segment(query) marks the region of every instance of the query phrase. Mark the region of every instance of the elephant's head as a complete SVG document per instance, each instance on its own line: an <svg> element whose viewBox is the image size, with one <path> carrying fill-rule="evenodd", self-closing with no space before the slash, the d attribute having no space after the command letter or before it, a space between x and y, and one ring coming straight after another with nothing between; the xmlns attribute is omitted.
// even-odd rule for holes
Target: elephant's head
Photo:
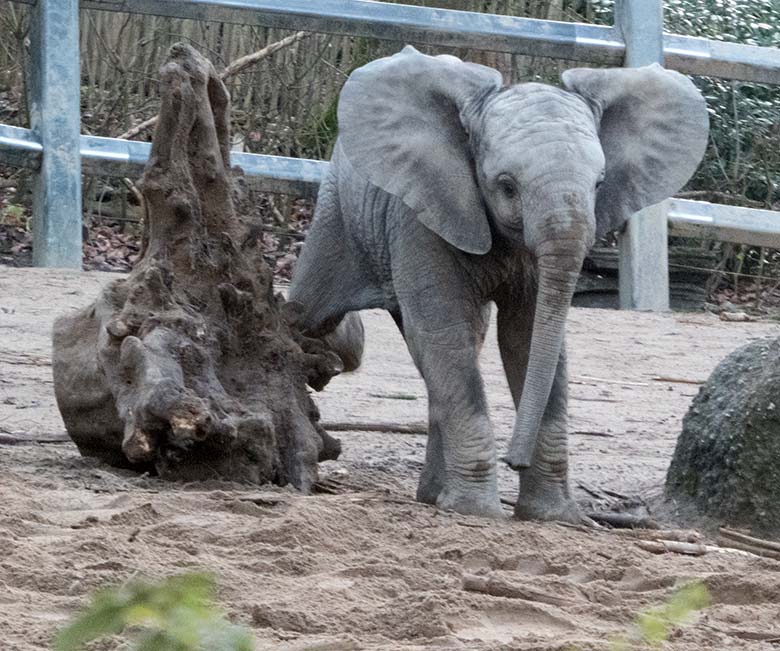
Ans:
<svg viewBox="0 0 780 651"><path fill-rule="evenodd" d="M530 250L537 260L538 292L529 363L507 463L517 468L529 465L537 433L549 395L563 339L567 312L585 254L599 235L620 227L631 214L677 192L694 172L705 150L709 122L703 97L686 77L656 65L635 69L575 69L563 73L563 89L532 82L504 88L498 71L449 56L430 57L408 46L399 54L372 62L352 73L342 92L338 113L342 148L356 169L374 184L402 199L426 226L456 248L470 254L487 254L496 238Z"/></svg>

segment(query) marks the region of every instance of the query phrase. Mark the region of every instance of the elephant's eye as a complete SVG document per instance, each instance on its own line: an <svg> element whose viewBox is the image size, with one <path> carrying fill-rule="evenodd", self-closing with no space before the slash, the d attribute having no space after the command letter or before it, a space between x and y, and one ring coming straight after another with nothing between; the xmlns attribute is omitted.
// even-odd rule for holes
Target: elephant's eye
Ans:
<svg viewBox="0 0 780 651"><path fill-rule="evenodd" d="M517 192L516 186L513 180L507 176L503 176L498 179L498 186L503 195L508 199L512 199L516 196Z"/></svg>

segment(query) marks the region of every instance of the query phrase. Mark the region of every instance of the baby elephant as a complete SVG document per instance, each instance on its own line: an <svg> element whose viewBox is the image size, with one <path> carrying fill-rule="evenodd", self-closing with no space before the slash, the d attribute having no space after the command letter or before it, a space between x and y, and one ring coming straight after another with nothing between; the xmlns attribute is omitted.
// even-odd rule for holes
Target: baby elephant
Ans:
<svg viewBox="0 0 780 651"><path fill-rule="evenodd" d="M328 172L320 188L315 218L293 280L289 298L303 304L305 325L311 332L326 333L352 369L359 363L363 331L355 310L381 307L392 313L426 385L429 399L429 432L425 462L416 499L467 514L499 516L502 511L497 490L495 444L477 361L492 302L497 305L500 353L517 411L512 441L504 460L520 473L520 490L515 512L518 517L578 521L580 516L569 492L567 469L567 387L564 336L567 313L583 259L597 237L622 226L628 216L677 192L694 172L707 146L708 120L704 98L686 77L656 65L635 69L575 69L562 73L563 89L533 82L504 87L498 71L449 56L427 56L410 47L353 71L342 91L338 108L339 136Z"/></svg>

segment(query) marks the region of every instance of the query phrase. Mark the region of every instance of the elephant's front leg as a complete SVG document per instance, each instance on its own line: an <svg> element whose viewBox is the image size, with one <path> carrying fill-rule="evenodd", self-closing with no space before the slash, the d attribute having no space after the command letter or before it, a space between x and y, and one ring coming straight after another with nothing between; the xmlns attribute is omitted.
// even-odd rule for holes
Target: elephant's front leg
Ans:
<svg viewBox="0 0 780 651"><path fill-rule="evenodd" d="M517 518L565 521L579 523L582 519L579 509L570 494L568 478L567 415L568 387L565 346L559 357L554 382L541 424L535 452L531 467L520 472L519 493L514 512ZM498 323L498 341L504 367L515 405L519 405L527 366L533 319L533 300L523 304L512 301L499 302Z"/></svg>
<svg viewBox="0 0 780 651"><path fill-rule="evenodd" d="M522 519L531 519L554 520L580 523L583 519L577 506L570 494L568 475L568 416L567 412L568 386L565 350L562 350L557 366L555 378L540 429L536 450L531 467L520 471L519 492L515 508L515 515Z"/></svg>
<svg viewBox="0 0 780 651"><path fill-rule="evenodd" d="M497 491L495 442L489 419L486 399L478 367L478 351L482 339L479 310L470 319L432 330L429 323L422 323L405 310L403 318L405 337L413 358L425 381L429 400L429 437L425 463L417 493L418 500L435 504L442 509L490 517L502 517L503 513Z"/></svg>

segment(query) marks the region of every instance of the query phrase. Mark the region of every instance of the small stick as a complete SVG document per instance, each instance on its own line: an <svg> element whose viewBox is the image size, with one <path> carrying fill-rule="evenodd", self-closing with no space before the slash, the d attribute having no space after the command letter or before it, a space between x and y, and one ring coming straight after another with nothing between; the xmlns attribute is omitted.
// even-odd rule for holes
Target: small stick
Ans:
<svg viewBox="0 0 780 651"><path fill-rule="evenodd" d="M349 422L343 422L339 421L327 422L320 423L325 430L334 431L363 431L413 435L427 435L428 431L427 425L423 423L413 423L409 424L389 423Z"/></svg>
<svg viewBox="0 0 780 651"><path fill-rule="evenodd" d="M582 430L575 430L570 432L571 435L598 437L614 438L616 436L610 433L598 431Z"/></svg>
<svg viewBox="0 0 780 651"><path fill-rule="evenodd" d="M659 525L651 518L633 515L628 513L610 513L588 512L587 516L599 523L606 524L616 528L660 529Z"/></svg>
<svg viewBox="0 0 780 651"><path fill-rule="evenodd" d="M708 553L730 553L748 556L757 556L751 552L735 548L682 542L669 540L639 540L634 543L642 549L655 554L663 554L669 552L677 553L685 555L692 555L699 556Z"/></svg>
<svg viewBox="0 0 780 651"><path fill-rule="evenodd" d="M721 536L718 539L718 544L723 548L730 548L743 551L757 556L780 560L780 552L772 550L762 546L751 545L735 540Z"/></svg>
<svg viewBox="0 0 780 651"><path fill-rule="evenodd" d="M651 377L653 381L673 383L677 383L697 385L701 385L706 382L703 380L695 380L691 379L681 378L662 376Z"/></svg>
<svg viewBox="0 0 780 651"><path fill-rule="evenodd" d="M462 588L467 591L487 594L493 596L526 600L557 606L567 606L573 604L572 600L560 597L522 585L508 582L491 575L487 576L464 574L462 578Z"/></svg>
<svg viewBox="0 0 780 651"><path fill-rule="evenodd" d="M70 438L28 438L20 437L10 434L6 434L0 433L0 445L19 445L39 443L42 444L57 444L70 442Z"/></svg>
<svg viewBox="0 0 780 651"><path fill-rule="evenodd" d="M580 480L577 481L577 486L589 494L593 497L600 500L611 502L612 500L606 498L603 492L600 492L599 490L588 485L584 482Z"/></svg>
<svg viewBox="0 0 780 651"><path fill-rule="evenodd" d="M614 380L584 375L578 377L574 380L570 381L570 383L580 383L585 384L594 382L607 384L637 386L644 387L649 386L647 383L631 381Z"/></svg>
<svg viewBox="0 0 780 651"><path fill-rule="evenodd" d="M635 543L640 549L656 554L662 554L671 552L688 555L700 556L706 554L708 550L706 546L701 544L664 540L648 541L650 540L640 540Z"/></svg>
<svg viewBox="0 0 780 651"><path fill-rule="evenodd" d="M700 543L702 538L699 532L692 530L674 530L617 529L611 533L639 539L653 541L664 540L688 543Z"/></svg>
<svg viewBox="0 0 780 651"><path fill-rule="evenodd" d="M759 547L763 547L770 550L780 552L780 543L751 536L735 530L723 527L718 530L723 537L731 538L741 542Z"/></svg>

